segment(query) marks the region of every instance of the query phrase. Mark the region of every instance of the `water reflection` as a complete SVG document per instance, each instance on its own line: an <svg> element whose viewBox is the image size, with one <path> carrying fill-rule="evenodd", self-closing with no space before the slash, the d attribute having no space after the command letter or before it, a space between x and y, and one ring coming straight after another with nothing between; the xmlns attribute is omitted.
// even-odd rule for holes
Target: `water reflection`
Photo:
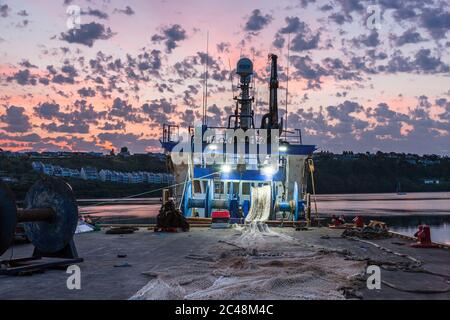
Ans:
<svg viewBox="0 0 450 320"><path fill-rule="evenodd" d="M430 224L433 241L450 244L450 192L440 192L438 193L412 193L404 195L390 194L364 194L342 195L317 195L319 213L323 216L329 217L333 214L346 216L349 222L355 215L362 215L365 221L376 220L381 220L387 223L391 230L412 236L417 230L419 224ZM126 201L118 200L113 204L95 206L93 200L80 204L80 212L100 218L102 223L130 223L143 224L154 223L160 207L160 199L127 199ZM103 202L108 200L98 199Z"/></svg>

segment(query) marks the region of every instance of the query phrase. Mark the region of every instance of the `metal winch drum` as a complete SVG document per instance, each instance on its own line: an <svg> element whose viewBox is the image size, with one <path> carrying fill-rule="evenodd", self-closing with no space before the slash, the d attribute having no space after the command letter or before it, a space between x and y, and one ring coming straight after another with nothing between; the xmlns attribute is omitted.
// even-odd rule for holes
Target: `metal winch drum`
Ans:
<svg viewBox="0 0 450 320"><path fill-rule="evenodd" d="M194 197L192 181L189 181L186 186L182 203L182 211L186 217L192 217L192 208L199 208L204 209L205 217L211 217L211 212L215 209L225 209L231 212L239 203L239 198L234 195L233 184L230 185L230 189L226 199L214 199L213 188L212 183L209 181L206 186L206 189L204 193L204 198ZM271 210L274 212L291 212L294 221L299 221L301 212L304 210L304 201L299 198L299 190L297 182L294 182L293 197L291 200L279 201L281 200L276 200L277 190L275 184L272 182L271 189ZM250 191L250 205L252 201L252 195Z"/></svg>
<svg viewBox="0 0 450 320"><path fill-rule="evenodd" d="M52 178L44 178L35 183L30 189L26 195L24 206L25 209L17 209L15 198L11 191L4 183L0 182L0 256L4 253L12 243L17 223L23 223L26 235L35 247L36 251L43 254L54 254L62 250L68 246L72 240L76 230L78 221L78 206L72 189L69 184L60 179Z"/></svg>

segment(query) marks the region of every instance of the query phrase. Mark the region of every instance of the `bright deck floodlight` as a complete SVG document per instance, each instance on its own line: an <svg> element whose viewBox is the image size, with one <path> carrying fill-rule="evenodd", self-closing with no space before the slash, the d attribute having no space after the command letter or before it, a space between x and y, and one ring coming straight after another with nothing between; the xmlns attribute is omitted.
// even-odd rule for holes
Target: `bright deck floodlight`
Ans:
<svg viewBox="0 0 450 320"><path fill-rule="evenodd" d="M225 165L222 165L221 170L223 173L230 173L231 171L231 166L227 164L223 164Z"/></svg>
<svg viewBox="0 0 450 320"><path fill-rule="evenodd" d="M273 176L275 172L274 168L271 166L266 166L262 168L262 171L264 175L269 176Z"/></svg>

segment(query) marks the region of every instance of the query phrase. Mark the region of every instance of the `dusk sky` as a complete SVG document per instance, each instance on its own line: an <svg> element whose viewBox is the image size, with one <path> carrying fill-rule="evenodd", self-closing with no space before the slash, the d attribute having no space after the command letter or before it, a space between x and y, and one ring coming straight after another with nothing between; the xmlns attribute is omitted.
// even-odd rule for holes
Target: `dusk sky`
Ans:
<svg viewBox="0 0 450 320"><path fill-rule="evenodd" d="M279 54L280 74L280 105L284 110L289 44L290 48L288 122L289 128L302 128L304 143L317 145L319 150L364 152L389 151L450 155L450 0L367 0L225 1L206 0L166 1L72 0L0 0L0 148L13 151L105 151L126 146L134 153L157 151L163 123L175 123L187 127L201 120L203 83L207 34L209 30L209 78L208 123L212 125L224 125L233 107L229 64L233 70L238 59L243 55L253 59L256 71L256 123L267 110L269 53ZM81 10L79 29L69 29L67 9L77 5ZM233 84L239 79L234 75Z"/></svg>

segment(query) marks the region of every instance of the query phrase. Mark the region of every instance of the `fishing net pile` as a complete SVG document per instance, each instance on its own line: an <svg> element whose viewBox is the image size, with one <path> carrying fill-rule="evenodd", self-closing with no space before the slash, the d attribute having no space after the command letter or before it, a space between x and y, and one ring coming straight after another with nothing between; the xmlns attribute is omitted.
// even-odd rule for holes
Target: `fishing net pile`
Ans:
<svg viewBox="0 0 450 320"><path fill-rule="evenodd" d="M151 277L150 282L135 294L131 299L157 300L164 299L269 299L345 299L344 291L358 285L356 280L364 265L361 261L345 260L343 256L333 252L307 248L294 239L287 235L270 231L258 231L252 227L245 227L240 235L232 236L216 245L207 252L200 254L192 254L185 256L186 264L166 269L162 271L150 271L147 275Z"/></svg>
<svg viewBox="0 0 450 320"><path fill-rule="evenodd" d="M245 220L246 223L257 222L264 222L268 220L270 215L271 199L271 185L259 187L251 187L251 198L252 196L251 206L248 214Z"/></svg>
<svg viewBox="0 0 450 320"><path fill-rule="evenodd" d="M160 271L150 270L147 275L151 277L150 282L135 294L131 299L145 299L149 300L170 299L287 299L345 299L344 292L355 285L357 276L362 270L364 263L360 261L345 260L340 254L304 245L294 238L282 232L274 232L263 222L268 220L270 209L270 188L263 188L252 189L252 205L245 225L235 229L236 233L219 242L208 250L185 256L187 263Z"/></svg>
<svg viewBox="0 0 450 320"><path fill-rule="evenodd" d="M365 226L364 228L348 229L344 230L343 234L342 232L342 237L350 237L348 238L355 237L365 239L379 239L388 238L390 237L389 233L387 229L371 227L372 226Z"/></svg>

